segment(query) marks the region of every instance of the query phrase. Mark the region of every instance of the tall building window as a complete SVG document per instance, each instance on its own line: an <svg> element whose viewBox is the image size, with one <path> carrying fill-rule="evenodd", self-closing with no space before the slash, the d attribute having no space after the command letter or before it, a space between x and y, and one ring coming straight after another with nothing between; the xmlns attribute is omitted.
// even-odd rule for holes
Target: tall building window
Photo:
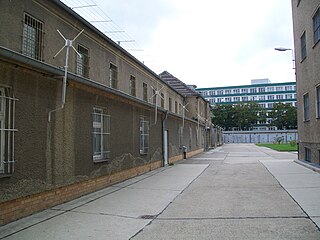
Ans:
<svg viewBox="0 0 320 240"><path fill-rule="evenodd" d="M22 53L27 56L34 58L38 60L43 60L43 44L44 34L43 23L30 15L26 13L25 12L24 17L23 38Z"/></svg>
<svg viewBox="0 0 320 240"><path fill-rule="evenodd" d="M162 92L161 94L161 107L164 108L165 102L164 94Z"/></svg>
<svg viewBox="0 0 320 240"><path fill-rule="evenodd" d="M101 108L95 108L94 107L92 116L93 118L93 161L98 161L105 160L110 158L110 129L111 131L110 122L110 115L105 114L105 111Z"/></svg>
<svg viewBox="0 0 320 240"><path fill-rule="evenodd" d="M153 89L152 92L152 97L153 95L152 99L153 97L152 101L153 99L153 104L157 104L157 97L156 90Z"/></svg>
<svg viewBox="0 0 320 240"><path fill-rule="evenodd" d="M143 83L143 100L147 102L148 102L148 85L145 83Z"/></svg>
<svg viewBox="0 0 320 240"><path fill-rule="evenodd" d="M84 77L88 78L89 76L89 53L88 49L80 45L78 45L78 52L80 55L81 56L77 55L76 66L76 74L77 74Z"/></svg>
<svg viewBox="0 0 320 240"><path fill-rule="evenodd" d="M15 164L14 155L14 139L16 130L14 125L15 115L15 102L18 100L14 98L10 92L10 89L0 88L0 174L12 174L14 170L14 162Z"/></svg>
<svg viewBox="0 0 320 240"><path fill-rule="evenodd" d="M318 119L319 117L320 119L320 85L316 87L316 101L317 107L316 105L317 111L316 115Z"/></svg>
<svg viewBox="0 0 320 240"><path fill-rule="evenodd" d="M130 87L129 85L130 90L130 94L135 97L136 95L136 81L135 76L131 75L130 76Z"/></svg>
<svg viewBox="0 0 320 240"><path fill-rule="evenodd" d="M169 111L172 112L172 98L169 97Z"/></svg>
<svg viewBox="0 0 320 240"><path fill-rule="evenodd" d="M178 104L176 100L175 103L175 113L178 114Z"/></svg>
<svg viewBox="0 0 320 240"><path fill-rule="evenodd" d="M311 149L310 149L306 147L305 148L305 161L311 162L311 157L312 159L311 154Z"/></svg>
<svg viewBox="0 0 320 240"><path fill-rule="evenodd" d="M314 39L314 44L315 44L320 41L320 9L319 7L313 18L313 23Z"/></svg>
<svg viewBox="0 0 320 240"><path fill-rule="evenodd" d="M140 119L140 154L147 154L149 151L149 121L145 120L145 118L143 117L141 118Z"/></svg>
<svg viewBox="0 0 320 240"><path fill-rule="evenodd" d="M304 32L301 37L300 39L301 49L301 60L303 60L307 57L307 53L306 40L306 36L305 32Z"/></svg>
<svg viewBox="0 0 320 240"><path fill-rule="evenodd" d="M308 93L304 95L303 98L304 114L304 121L306 121L310 119L309 104L309 95Z"/></svg>
<svg viewBox="0 0 320 240"><path fill-rule="evenodd" d="M117 89L118 81L118 73L117 66L111 63L110 62L109 69L109 77L110 87L116 89Z"/></svg>

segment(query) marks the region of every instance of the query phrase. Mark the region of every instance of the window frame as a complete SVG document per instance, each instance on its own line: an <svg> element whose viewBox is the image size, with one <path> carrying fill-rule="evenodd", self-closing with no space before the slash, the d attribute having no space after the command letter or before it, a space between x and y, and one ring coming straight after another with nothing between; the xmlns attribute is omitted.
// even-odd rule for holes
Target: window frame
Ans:
<svg viewBox="0 0 320 240"><path fill-rule="evenodd" d="M95 107L93 108L92 119L92 145L93 149L92 150L92 154L93 162L97 162L106 161L110 159L111 147L110 148L111 142L111 116L107 114L106 113L106 109L99 107ZM100 135L100 139L98 136L96 139L99 139L99 143L100 147L96 148L96 144L95 137L96 135ZM97 116L97 119L100 118L100 121L95 121L95 116ZM100 150L95 152L95 148L96 149ZM98 131L95 129L100 129L100 131L96 132ZM100 153L101 154L96 154L96 153Z"/></svg>
<svg viewBox="0 0 320 240"><path fill-rule="evenodd" d="M148 84L144 82L143 83L143 100L147 102L148 102Z"/></svg>
<svg viewBox="0 0 320 240"><path fill-rule="evenodd" d="M147 155L149 152L149 147L150 129L150 124L148 120L144 117L140 117L139 138L140 137L139 145L139 149L140 155Z"/></svg>
<svg viewBox="0 0 320 240"><path fill-rule="evenodd" d="M301 36L300 39L300 46L301 50L300 54L301 62L305 60L303 59L306 59L307 55L307 45L306 36L306 32L304 31Z"/></svg>
<svg viewBox="0 0 320 240"><path fill-rule="evenodd" d="M23 22L22 47L22 54L26 55L27 56L38 60L43 61L44 43L44 23L38 19L29 14L25 12L24 11ZM31 32L32 29L32 35L34 35L35 36L30 36Z"/></svg>
<svg viewBox="0 0 320 240"><path fill-rule="evenodd" d="M117 65L111 62L109 64L109 83L111 88L118 89L118 69Z"/></svg>
<svg viewBox="0 0 320 240"><path fill-rule="evenodd" d="M77 50L80 55L80 57L77 53L76 58L76 74L81 76L84 77L89 78L89 49L81 44L79 44L78 43Z"/></svg>
<svg viewBox="0 0 320 240"><path fill-rule="evenodd" d="M307 93L303 95L303 120L305 121L309 121L310 119L310 102L309 93Z"/></svg>
<svg viewBox="0 0 320 240"><path fill-rule="evenodd" d="M320 40L320 7L318 7L318 8L315 12L312 18L313 22L313 36L314 46L317 45Z"/></svg>
<svg viewBox="0 0 320 240"><path fill-rule="evenodd" d="M136 77L134 75L130 75L129 85L130 93L132 96L136 97Z"/></svg>
<svg viewBox="0 0 320 240"><path fill-rule="evenodd" d="M320 85L317 85L315 89L316 89L316 118L319 119L320 119Z"/></svg>
<svg viewBox="0 0 320 240"><path fill-rule="evenodd" d="M15 147L14 142L15 136L15 132L17 132L17 129L15 129L15 107L17 99L13 96L11 89L0 86L0 177L4 176L8 176L12 175L14 171L15 157L14 151Z"/></svg>

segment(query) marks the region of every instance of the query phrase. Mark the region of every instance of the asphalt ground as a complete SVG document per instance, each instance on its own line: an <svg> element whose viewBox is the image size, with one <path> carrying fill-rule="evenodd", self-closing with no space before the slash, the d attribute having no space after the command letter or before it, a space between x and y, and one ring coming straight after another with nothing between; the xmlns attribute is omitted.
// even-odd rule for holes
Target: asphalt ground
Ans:
<svg viewBox="0 0 320 240"><path fill-rule="evenodd" d="M221 147L182 161L177 164L153 171L80 198L6 225L0 228L0 239L183 239L308 239L320 239L320 174L294 162L298 156L293 153L282 153L250 144L227 144Z"/></svg>

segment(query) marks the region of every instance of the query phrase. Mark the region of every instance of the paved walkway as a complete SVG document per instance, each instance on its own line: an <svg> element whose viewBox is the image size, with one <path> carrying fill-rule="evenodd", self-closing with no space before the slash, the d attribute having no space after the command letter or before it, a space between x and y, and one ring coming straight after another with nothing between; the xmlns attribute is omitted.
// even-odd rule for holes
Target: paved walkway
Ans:
<svg viewBox="0 0 320 240"><path fill-rule="evenodd" d="M273 239L320 239L320 231L316 224L320 225L320 174L293 162L297 155L290 153L280 153L264 148L259 148L250 144L228 144L214 150L183 161L171 167L162 168L64 204L4 226L0 228L0 239L135 239Z"/></svg>

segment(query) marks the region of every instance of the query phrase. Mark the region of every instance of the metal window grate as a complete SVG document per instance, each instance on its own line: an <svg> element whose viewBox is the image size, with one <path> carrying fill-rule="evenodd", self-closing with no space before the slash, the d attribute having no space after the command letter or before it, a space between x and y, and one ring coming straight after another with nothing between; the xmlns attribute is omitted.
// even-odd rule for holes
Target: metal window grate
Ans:
<svg viewBox="0 0 320 240"><path fill-rule="evenodd" d="M14 153L14 141L16 129L14 124L15 120L15 106L17 99L10 95L10 90L8 89L0 88L0 174L12 174L14 171L15 158Z"/></svg>
<svg viewBox="0 0 320 240"><path fill-rule="evenodd" d="M117 66L111 63L110 62L109 71L110 71L109 74L110 87L115 88L113 89L117 89L118 81L118 71Z"/></svg>
<svg viewBox="0 0 320 240"><path fill-rule="evenodd" d="M92 131L93 137L93 161L108 159L110 158L110 145L111 141L110 137L111 133L111 116L104 113L103 109L99 108L94 108L92 115L93 115L93 133Z"/></svg>
<svg viewBox="0 0 320 240"><path fill-rule="evenodd" d="M78 45L78 52L80 55L81 56L77 55L76 66L76 74L77 74L84 77L89 77L89 50L86 48L80 45Z"/></svg>
<svg viewBox="0 0 320 240"><path fill-rule="evenodd" d="M44 34L43 23L30 15L26 13L24 15L23 40L22 51L23 54L36 59L39 60L43 60L43 44Z"/></svg>
<svg viewBox="0 0 320 240"><path fill-rule="evenodd" d="M143 118L141 118L140 121L140 154L147 154L149 151L149 121L147 121Z"/></svg>

